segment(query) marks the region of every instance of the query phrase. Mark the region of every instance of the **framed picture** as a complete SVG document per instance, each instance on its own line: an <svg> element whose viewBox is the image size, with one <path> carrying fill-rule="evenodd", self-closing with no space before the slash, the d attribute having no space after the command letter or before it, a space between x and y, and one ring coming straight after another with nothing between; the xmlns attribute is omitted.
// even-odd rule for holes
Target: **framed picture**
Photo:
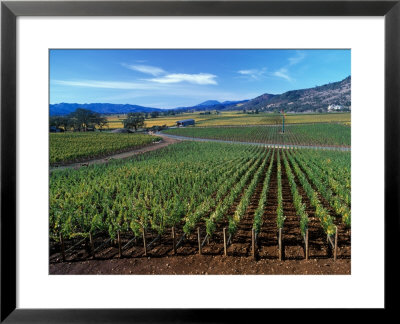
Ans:
<svg viewBox="0 0 400 324"><path fill-rule="evenodd" d="M394 300L390 298L398 282L392 263L398 227L399 103L400 1L109 1L57 1L35 2L3 1L1 7L2 42L1 149L1 321L8 322L177 322L227 322L246 309L297 308L393 308ZM274 216L267 225L263 218L269 213ZM268 197L277 203L265 208ZM138 193L134 201L126 197L132 192ZM326 299L312 297L326 292ZM227 219L219 224L219 213ZM300 301L295 291L305 295Z"/></svg>

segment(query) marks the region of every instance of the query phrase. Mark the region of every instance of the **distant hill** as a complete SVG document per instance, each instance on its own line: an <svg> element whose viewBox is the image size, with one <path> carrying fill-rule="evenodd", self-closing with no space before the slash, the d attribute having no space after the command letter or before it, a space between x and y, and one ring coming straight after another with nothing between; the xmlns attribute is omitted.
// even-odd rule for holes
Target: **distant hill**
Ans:
<svg viewBox="0 0 400 324"><path fill-rule="evenodd" d="M243 103L248 101L250 100L243 100L239 101L225 101L220 104L224 105L234 105Z"/></svg>
<svg viewBox="0 0 400 324"><path fill-rule="evenodd" d="M238 101L226 101L222 103L215 100L209 100L197 105L188 107L181 107L170 109L165 109L146 107L137 105L125 104L96 103L85 104L73 103L68 103L50 104L50 116L58 116L67 115L79 108L83 108L102 114L125 114L133 112L145 112L149 113L154 111L158 111L160 112L168 110L172 110L184 112L189 111L219 110L233 108L236 104L245 102L248 100Z"/></svg>
<svg viewBox="0 0 400 324"><path fill-rule="evenodd" d="M206 101L201 103L193 107L195 107L210 106L222 104L219 101L215 100L208 100Z"/></svg>
<svg viewBox="0 0 400 324"><path fill-rule="evenodd" d="M216 100L208 100L206 101L194 106L173 108L175 109L173 110L186 112L187 111L195 111L216 110L226 110L233 109L239 104L247 102L249 100L233 101L226 101L222 102L222 103Z"/></svg>
<svg viewBox="0 0 400 324"><path fill-rule="evenodd" d="M329 105L339 105L345 107L351 107L351 76L350 76L341 81L332 83L312 88L289 91L279 95L265 94L262 95L250 100L239 107L237 109L253 110L258 109L261 111L268 111L281 110L297 112L312 111L319 109L326 111Z"/></svg>
<svg viewBox="0 0 400 324"><path fill-rule="evenodd" d="M163 109L146 107L141 106L137 105L123 104L97 103L84 104L72 103L61 103L57 104L50 104L50 116L61 115L66 115L74 111L78 108L82 108L86 109L102 114L124 114L134 112L144 112L163 111Z"/></svg>
<svg viewBox="0 0 400 324"><path fill-rule="evenodd" d="M195 106L182 108L180 109L189 110L226 110L235 109L235 107L239 104L241 104L246 102L249 100L233 101L225 101L221 103L221 102L214 100L209 100L207 101Z"/></svg>

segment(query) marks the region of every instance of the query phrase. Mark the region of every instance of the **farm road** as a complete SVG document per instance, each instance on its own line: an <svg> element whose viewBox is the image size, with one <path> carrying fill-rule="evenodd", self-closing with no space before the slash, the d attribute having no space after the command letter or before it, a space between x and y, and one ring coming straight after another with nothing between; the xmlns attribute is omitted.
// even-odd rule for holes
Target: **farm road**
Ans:
<svg viewBox="0 0 400 324"><path fill-rule="evenodd" d="M315 149L330 150L351 151L351 147L346 147L324 146L301 145L274 144L270 143L245 142L220 140L214 139L196 138L181 136L167 134L158 132L156 135L161 136L168 137L172 139L179 140L203 141L226 143L241 144L256 145L268 147L291 148L304 148Z"/></svg>
<svg viewBox="0 0 400 324"><path fill-rule="evenodd" d="M85 161L82 161L78 163L73 163L56 166L50 166L50 174L52 171L59 170L70 168L78 169L81 167L90 165L95 164L99 164L108 163L112 159L123 159L128 158L132 156L159 149L180 141L179 139L170 138L164 134L153 134L163 138L161 142L153 144L137 149L120 153L89 160Z"/></svg>

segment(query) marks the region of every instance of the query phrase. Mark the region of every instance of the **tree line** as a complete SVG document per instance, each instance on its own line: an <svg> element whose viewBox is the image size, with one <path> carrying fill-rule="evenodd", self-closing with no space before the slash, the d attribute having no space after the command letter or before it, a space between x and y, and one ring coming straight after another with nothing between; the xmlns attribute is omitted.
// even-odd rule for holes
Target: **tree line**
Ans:
<svg viewBox="0 0 400 324"><path fill-rule="evenodd" d="M108 127L108 123L107 118L93 111L81 108L78 108L73 112L65 116L51 116L49 122L49 127L54 127L65 130L76 131L88 131L93 130L97 127L101 131L106 127ZM124 128L137 130L141 128L145 127L145 119L149 117L147 113L128 113L126 119L123 120ZM153 112L150 114L151 118L156 118L159 116L159 112Z"/></svg>
<svg viewBox="0 0 400 324"><path fill-rule="evenodd" d="M84 131L93 130L97 126L101 130L108 125L107 119L99 114L95 112L82 108L78 108L73 112L65 116L51 116L49 120L49 126L52 126L66 130L80 131Z"/></svg>

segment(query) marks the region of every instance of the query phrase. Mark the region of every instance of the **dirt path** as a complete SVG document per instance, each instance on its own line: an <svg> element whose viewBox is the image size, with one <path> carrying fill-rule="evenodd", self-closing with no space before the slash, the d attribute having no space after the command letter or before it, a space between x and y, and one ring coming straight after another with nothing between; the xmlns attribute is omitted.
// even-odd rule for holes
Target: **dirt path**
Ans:
<svg viewBox="0 0 400 324"><path fill-rule="evenodd" d="M171 138L166 136L163 134L158 134L153 136L162 137L162 141L158 143L151 144L142 148L128 151L99 158L89 160L76 163L73 163L56 166L50 166L50 173L55 170L60 170L64 169L69 168L79 169L81 167L96 164L108 163L112 159L124 159L129 157L147 152L156 150L181 141L180 139Z"/></svg>

